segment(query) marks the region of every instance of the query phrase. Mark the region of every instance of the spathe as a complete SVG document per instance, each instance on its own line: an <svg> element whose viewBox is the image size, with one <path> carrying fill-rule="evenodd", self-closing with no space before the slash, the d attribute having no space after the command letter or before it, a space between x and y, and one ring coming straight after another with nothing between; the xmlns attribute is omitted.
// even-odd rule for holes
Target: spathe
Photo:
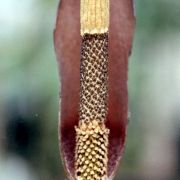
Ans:
<svg viewBox="0 0 180 180"><path fill-rule="evenodd" d="M56 28L54 32L54 41L56 54L59 67L60 87L60 121L59 125L60 143L61 152L68 175L71 179L75 179L74 166L75 138L76 134L75 131L75 127L78 123L79 100L80 80L80 51L81 46L80 25L80 0L61 0L58 11L57 17ZM108 170L108 180L112 179L123 152L125 141L128 111L128 97L127 88L128 66L128 59L131 49L135 20L133 10L133 5L132 0L110 0L110 16L109 39L109 67L108 74L109 78L108 93L108 113L106 125L108 129L110 129L109 139Z"/></svg>

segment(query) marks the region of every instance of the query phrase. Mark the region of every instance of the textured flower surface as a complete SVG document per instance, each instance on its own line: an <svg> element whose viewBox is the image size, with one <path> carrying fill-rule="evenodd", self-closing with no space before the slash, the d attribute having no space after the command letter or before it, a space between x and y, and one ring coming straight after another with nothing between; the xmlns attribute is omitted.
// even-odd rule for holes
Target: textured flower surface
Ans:
<svg viewBox="0 0 180 180"><path fill-rule="evenodd" d="M82 129L74 128L78 126L79 118L80 90L80 70L81 48L81 44L82 38L80 34L80 0L61 0L58 11L56 26L54 33L54 41L58 64L59 66L60 88L60 109L59 138L62 158L63 158L67 173L70 179L76 179L75 166L76 162L75 151L77 147L76 144L76 137L78 133L79 138L84 138L83 131ZM105 123L107 130L103 130L108 134L107 176L109 180L113 178L116 169L123 152L125 140L127 123L128 109L127 77L128 75L128 58L131 51L135 20L133 10L133 5L132 0L110 0L110 10L108 46L108 90L107 115ZM97 137L94 137L93 141L95 142L99 135L97 133ZM83 161L82 157L79 162ZM80 143L78 147L81 147Z"/></svg>

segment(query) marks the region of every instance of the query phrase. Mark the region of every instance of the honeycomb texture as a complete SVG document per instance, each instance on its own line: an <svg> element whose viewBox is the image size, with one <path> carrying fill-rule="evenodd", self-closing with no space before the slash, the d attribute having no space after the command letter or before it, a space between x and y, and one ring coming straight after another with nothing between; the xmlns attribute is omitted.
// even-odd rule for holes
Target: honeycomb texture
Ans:
<svg viewBox="0 0 180 180"><path fill-rule="evenodd" d="M107 159L107 155L108 137L109 131L104 125L104 123L100 123L94 120L94 121L87 123L82 122L76 130L77 135L76 138L76 162L75 166L76 170L76 179L79 180L107 180L107 164L108 160Z"/></svg>
<svg viewBox="0 0 180 180"><path fill-rule="evenodd" d="M80 72L80 111L79 113L80 117L80 121L86 121L88 122L94 120L101 121L101 122L105 120L106 119L107 111L107 102L108 80L108 73L107 75L108 67L108 35L109 34L106 33L102 34L94 34L96 35L86 34L84 35L82 41L81 63Z"/></svg>

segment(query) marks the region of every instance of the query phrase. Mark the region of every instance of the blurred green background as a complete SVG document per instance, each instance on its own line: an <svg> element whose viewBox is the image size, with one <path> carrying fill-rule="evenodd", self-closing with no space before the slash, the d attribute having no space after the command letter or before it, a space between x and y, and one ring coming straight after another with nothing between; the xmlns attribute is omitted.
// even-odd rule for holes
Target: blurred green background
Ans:
<svg viewBox="0 0 180 180"><path fill-rule="evenodd" d="M58 111L59 83L58 72L53 44L53 31L55 23L58 4L58 0L26 0L22 1L14 0L6 0L0 2L0 180L61 180L65 179L65 175L60 158L58 144ZM129 104L131 115L129 123L125 153L122 160L118 173L115 179L129 180L138 179L149 180L172 179L180 179L180 64L180 0L135 0L137 22L132 54L129 62Z"/></svg>

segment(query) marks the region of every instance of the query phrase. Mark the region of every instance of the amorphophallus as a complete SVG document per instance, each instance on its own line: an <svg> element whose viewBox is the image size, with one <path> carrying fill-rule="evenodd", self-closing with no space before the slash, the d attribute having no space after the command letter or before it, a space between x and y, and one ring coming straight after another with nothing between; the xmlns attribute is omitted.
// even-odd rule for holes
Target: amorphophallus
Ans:
<svg viewBox="0 0 180 180"><path fill-rule="evenodd" d="M60 87L60 110L59 137L62 158L64 162L69 179L76 180L109 180L113 179L116 170L124 149L128 111L128 95L127 88L128 66L128 58L131 51L135 20L133 9L133 4L132 0L61 0L59 5L56 26L54 33L54 41L56 54L59 67Z"/></svg>

